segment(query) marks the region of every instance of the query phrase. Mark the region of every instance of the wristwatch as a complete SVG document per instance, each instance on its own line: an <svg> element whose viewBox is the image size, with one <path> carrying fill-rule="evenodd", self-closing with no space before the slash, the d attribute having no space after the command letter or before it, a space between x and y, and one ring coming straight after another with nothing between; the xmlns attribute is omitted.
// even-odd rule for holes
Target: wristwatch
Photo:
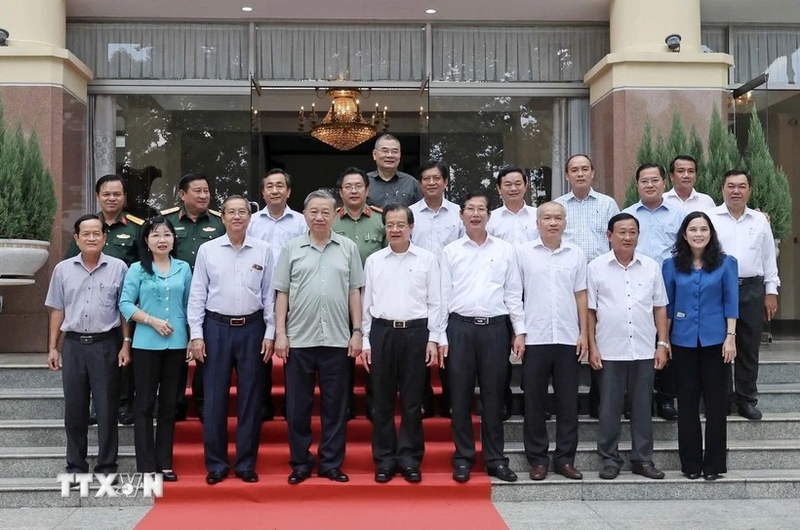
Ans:
<svg viewBox="0 0 800 530"><path fill-rule="evenodd" d="M657 344L657 346L663 346L668 352L670 349L670 345L668 342L664 341L658 341Z"/></svg>
<svg viewBox="0 0 800 530"><path fill-rule="evenodd" d="M361 328L353 328L352 330L352 334L353 333L357 332L363 335L363 332Z"/></svg>

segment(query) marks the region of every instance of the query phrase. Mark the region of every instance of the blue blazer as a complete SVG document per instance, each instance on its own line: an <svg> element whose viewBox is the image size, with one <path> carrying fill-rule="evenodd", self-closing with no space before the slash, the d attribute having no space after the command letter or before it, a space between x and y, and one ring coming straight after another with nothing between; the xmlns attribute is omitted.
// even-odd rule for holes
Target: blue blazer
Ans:
<svg viewBox="0 0 800 530"><path fill-rule="evenodd" d="M699 344L704 347L723 343L726 337L727 327L726 318L738 318L739 293L738 282L738 264L734 257L726 255L721 266L710 272L703 270L693 270L688 273L676 270L673 257L663 261L662 270L669 300L668 307L668 318L672 320L671 343L682 347L695 348Z"/></svg>

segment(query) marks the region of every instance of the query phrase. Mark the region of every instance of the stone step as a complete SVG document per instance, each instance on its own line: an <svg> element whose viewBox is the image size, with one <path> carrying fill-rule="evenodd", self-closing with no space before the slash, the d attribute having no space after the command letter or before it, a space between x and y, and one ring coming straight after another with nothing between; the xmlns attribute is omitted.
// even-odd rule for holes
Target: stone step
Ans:
<svg viewBox="0 0 800 530"><path fill-rule="evenodd" d="M609 481L600 479L597 472L584 472L584 480L575 481L559 476L549 475L545 481L532 481L525 475L520 475L520 481L508 483L492 478L492 500L496 502L557 501L575 500L590 501L620 500L624 501L645 500L699 500L800 498L800 469L770 470L732 470L718 481L688 480L678 471L667 471L664 480L653 480L623 472L618 478Z"/></svg>
<svg viewBox="0 0 800 530"><path fill-rule="evenodd" d="M727 420L727 431L729 440L756 440L760 439L773 440L800 440L800 412L792 413L765 413L762 421L752 421L737 415L730 415ZM677 440L677 422L667 421L660 418L653 418L654 439L658 441L672 441ZM596 441L599 421L582 415L579 419L579 428L578 439L583 442ZM504 423L506 442L521 442L523 438L523 427L524 421L522 416L513 416ZM630 421L622 419L621 441L630 441ZM547 422L548 433L551 440L555 440L556 423L555 418Z"/></svg>
<svg viewBox="0 0 800 530"><path fill-rule="evenodd" d="M50 420L0 420L0 447L30 447L41 446L66 447L66 437L63 419L52 419ZM133 425L119 425L119 444L132 446L134 442ZM88 432L88 444L93 445L98 445L97 426L90 426Z"/></svg>
<svg viewBox="0 0 800 530"><path fill-rule="evenodd" d="M0 505L4 508L42 508L75 507L112 507L117 508L137 506L153 506L153 498L146 498L142 495L97 498L95 495L100 487L96 484L91 486L89 496L82 499L77 491L71 491L69 497L61 497L61 486L54 477L50 478L0 478Z"/></svg>
<svg viewBox="0 0 800 530"><path fill-rule="evenodd" d="M0 447L0 477L10 479L15 477L38 478L51 478L55 484L57 475L65 472L65 448L57 446L39 446L35 447ZM117 463L121 472L131 472L136 469L134 446L120 446L118 454ZM90 445L88 449L88 460L90 470L94 467L98 449Z"/></svg>
<svg viewBox="0 0 800 530"><path fill-rule="evenodd" d="M800 469L800 439L792 440L728 440L728 467L732 470L778 469ZM657 468L664 470L680 470L677 441L659 441L655 443L653 459ZM596 453L596 442L579 442L574 466L582 471L599 471L602 467L600 459ZM527 472L530 468L524 453L524 448L522 442L506 442L505 453L510 461L509 465L513 470ZM620 454L626 460L623 470L630 470L630 465L627 460L631 442L619 442ZM554 444L551 443L550 451L554 451Z"/></svg>

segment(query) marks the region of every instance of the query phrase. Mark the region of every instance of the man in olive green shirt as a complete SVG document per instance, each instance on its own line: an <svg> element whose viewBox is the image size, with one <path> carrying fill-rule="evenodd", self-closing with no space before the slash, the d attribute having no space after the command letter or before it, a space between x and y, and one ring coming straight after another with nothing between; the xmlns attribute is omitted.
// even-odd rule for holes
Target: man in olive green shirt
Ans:
<svg viewBox="0 0 800 530"><path fill-rule="evenodd" d="M123 211L126 199L127 186L125 181L120 175L109 174L98 179L95 188L97 201L101 211L96 215L107 225L106 242L102 251L106 255L120 259L128 266L139 260L139 246L140 228L145 221ZM122 425L131 425L133 421L132 409L134 393L134 385L132 364L120 368L118 420ZM81 252L73 238L64 258L69 259L76 256ZM89 424L97 423L93 401L90 410Z"/></svg>
<svg viewBox="0 0 800 530"><path fill-rule="evenodd" d="M337 179L337 187L344 206L336 211L336 217L333 227L334 232L346 237L355 243L359 251L362 267L369 256L387 245L382 217L382 210L376 206L367 206L366 202L369 191L369 184L370 180L363 170L353 167L347 167ZM348 418L352 420L355 416L354 380L355 376L355 359L352 359L350 370L349 403ZM366 417L371 420L372 397L371 386L368 378L365 385L366 401Z"/></svg>
<svg viewBox="0 0 800 530"><path fill-rule="evenodd" d="M161 211L162 215L173 224L176 236L175 244L176 258L188 262L193 271L198 250L202 244L223 235L225 231L220 212L208 209L211 195L207 177L200 174L189 173L182 177L179 184L179 195L182 205ZM176 420L181 421L186 419L187 403L185 393L188 377L188 365L184 364L179 375ZM192 384L192 391L199 418L203 422L203 380L202 363L196 363Z"/></svg>
<svg viewBox="0 0 800 530"><path fill-rule="evenodd" d="M318 449L318 475L337 482L348 482L348 477L340 469L344 459L346 435L346 403L344 392L347 387L348 355L353 358L360 354L362 346L360 289L364 284L364 275L356 246L352 241L331 231L335 215L335 199L327 191L319 190L307 195L304 206L304 216L309 227L309 232L292 240L284 247L274 271L272 287L277 291L275 306L276 330L274 348L275 354L285 362L286 378L287 417L292 474L288 478L289 484L298 484L306 480L315 466L315 460L310 451L312 440L311 417L317 376L319 381L321 401L322 434Z"/></svg>

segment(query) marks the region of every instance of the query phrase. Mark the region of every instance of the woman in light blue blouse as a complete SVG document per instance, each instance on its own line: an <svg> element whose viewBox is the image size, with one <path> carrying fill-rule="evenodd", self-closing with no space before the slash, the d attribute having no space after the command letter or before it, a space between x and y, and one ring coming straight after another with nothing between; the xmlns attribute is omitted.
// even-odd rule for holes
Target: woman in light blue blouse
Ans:
<svg viewBox="0 0 800 530"><path fill-rule="evenodd" d="M670 339L678 392L678 445L682 471L687 478L694 480L703 475L706 480L715 480L727 471L726 460L726 432L727 390L731 375L728 365L736 355L735 334L739 300L737 260L723 253L712 223L707 215L701 212L692 212L686 216L680 228L671 258L664 261L662 269L669 301L668 314L671 324ZM706 427L704 448L699 409L701 396L705 405Z"/></svg>
<svg viewBox="0 0 800 530"><path fill-rule="evenodd" d="M180 368L187 358L188 332L186 310L192 275L188 263L174 258L175 229L169 221L160 216L148 220L143 227L141 237L141 261L133 264L127 273L120 301L120 311L125 318L137 322L133 338L132 353L136 389L133 411L137 472L161 472L165 481L174 481L178 479L172 468L173 443ZM157 425L154 438L153 417L157 395L158 399Z"/></svg>

